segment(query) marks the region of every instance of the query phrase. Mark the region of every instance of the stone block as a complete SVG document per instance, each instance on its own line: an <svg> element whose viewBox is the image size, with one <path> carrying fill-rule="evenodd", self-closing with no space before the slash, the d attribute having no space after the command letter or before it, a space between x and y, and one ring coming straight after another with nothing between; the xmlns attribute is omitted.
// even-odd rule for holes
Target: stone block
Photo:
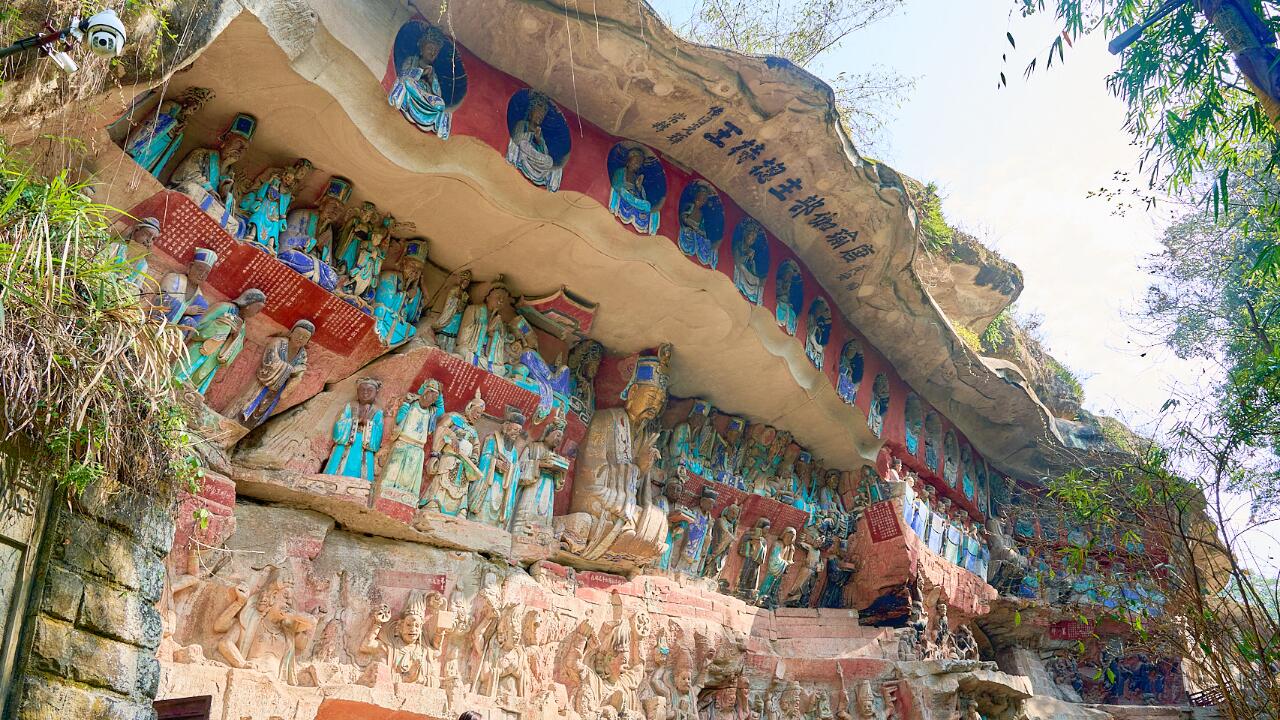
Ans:
<svg viewBox="0 0 1280 720"><path fill-rule="evenodd" d="M56 621L44 616L38 616L35 622L31 652L31 660L36 669L61 677L68 677L70 673L71 652L70 648L73 629L69 624Z"/></svg>
<svg viewBox="0 0 1280 720"><path fill-rule="evenodd" d="M137 593L97 583L88 583L84 588L84 599L77 622L77 626L90 632L150 650L158 646L161 634L161 620L157 611L148 603L141 600Z"/></svg>
<svg viewBox="0 0 1280 720"><path fill-rule="evenodd" d="M58 619L72 622L76 619L84 588L84 584L81 577L57 565L50 564L48 571L41 608L47 614Z"/></svg>
<svg viewBox="0 0 1280 720"><path fill-rule="evenodd" d="M63 513L59 520L58 532L59 544L55 552L55 557L64 561L74 569L114 581L130 589L137 589L141 586L138 568L140 556L147 556L151 554L138 546L134 539L118 531L109 529L90 517L76 514Z"/></svg>
<svg viewBox="0 0 1280 720"><path fill-rule="evenodd" d="M17 709L16 720L56 720L85 719L105 717L100 711L106 707L105 698L98 694L79 687L70 686L38 674L28 674L24 679L21 705Z"/></svg>
<svg viewBox="0 0 1280 720"><path fill-rule="evenodd" d="M76 504L82 512L104 523L134 536L144 545L162 555L168 553L173 539L174 525L171 503L131 489L125 489L109 492L99 485L91 485L79 498Z"/></svg>
<svg viewBox="0 0 1280 720"><path fill-rule="evenodd" d="M72 630L68 640L70 675L72 679L95 687L106 688L124 695L133 695L138 685L138 666L141 653L136 647L78 630Z"/></svg>

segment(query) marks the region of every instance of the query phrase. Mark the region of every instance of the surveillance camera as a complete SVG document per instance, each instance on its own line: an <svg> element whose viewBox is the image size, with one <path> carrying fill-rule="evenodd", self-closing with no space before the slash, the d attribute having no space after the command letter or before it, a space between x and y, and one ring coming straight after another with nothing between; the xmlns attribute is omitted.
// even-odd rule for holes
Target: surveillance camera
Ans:
<svg viewBox="0 0 1280 720"><path fill-rule="evenodd" d="M113 10L107 9L90 17L79 26L86 34L89 47L96 54L108 56L120 55L126 40L125 26Z"/></svg>

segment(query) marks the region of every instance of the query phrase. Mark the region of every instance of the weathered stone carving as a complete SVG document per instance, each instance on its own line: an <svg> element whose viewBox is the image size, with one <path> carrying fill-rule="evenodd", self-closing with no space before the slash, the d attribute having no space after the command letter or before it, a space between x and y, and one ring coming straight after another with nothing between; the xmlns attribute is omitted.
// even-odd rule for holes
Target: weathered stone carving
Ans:
<svg viewBox="0 0 1280 720"><path fill-rule="evenodd" d="M563 437L566 424L562 415L552 417L540 440L530 445L523 459L516 504L511 526L513 532L529 535L551 532L553 525L553 510L555 493L563 487L569 464L567 459L556 452Z"/></svg>
<svg viewBox="0 0 1280 720"><path fill-rule="evenodd" d="M234 405L241 408L238 412L238 418L245 426L250 428L258 426L272 414L276 406L289 389L300 381L307 368L307 354L306 347L315 331L315 325L307 320L298 320L287 335L268 340L253 386L247 389L244 399Z"/></svg>
<svg viewBox="0 0 1280 720"><path fill-rule="evenodd" d="M395 418L395 427L391 439L391 449L379 478L377 495L415 508L422 493L423 475L426 458L425 448L431 441L438 422L444 414L444 401L441 393L442 387L438 380L428 379L415 391L410 393L397 411Z"/></svg>
<svg viewBox="0 0 1280 720"><path fill-rule="evenodd" d="M761 577L761 571L769 552L768 540L765 533L770 526L770 521L766 518L759 518L754 527L744 534L738 546L738 553L743 558L738 577L737 588L738 597L749 603L753 603L757 600Z"/></svg>
<svg viewBox="0 0 1280 720"><path fill-rule="evenodd" d="M183 91L176 100L163 101L148 120L133 129L122 144L125 152L152 175L158 178L173 154L181 145L186 124L197 111L215 97L213 91L206 88L192 87Z"/></svg>
<svg viewBox="0 0 1280 720"><path fill-rule="evenodd" d="M722 510L713 527L702 571L702 576L719 580L737 536L742 505L735 503L727 506Z"/></svg>
<svg viewBox="0 0 1280 720"><path fill-rule="evenodd" d="M204 148L191 151L175 168L170 179L171 187L188 196L210 217L235 238L245 237L247 228L244 219L234 213L236 207L234 166L243 156L256 129L257 121L253 116L242 113L236 115L227 131L223 134L218 149Z"/></svg>
<svg viewBox="0 0 1280 720"><path fill-rule="evenodd" d="M468 491L471 483L483 474L479 468L480 448L475 425L486 407L478 389L475 396L467 405L462 413L452 412L442 418L432 438L432 456L428 465L428 484L421 502L424 508L446 515L465 518L468 514Z"/></svg>
<svg viewBox="0 0 1280 720"><path fill-rule="evenodd" d="M167 323L177 324L185 336L189 336L208 309L208 303L202 292L202 286L219 258L214 251L204 248L197 248L186 274L168 273L160 281L160 309Z"/></svg>
<svg viewBox="0 0 1280 720"><path fill-rule="evenodd" d="M315 619L292 609L292 584L278 568L271 568L263 584L253 594L241 584L229 588L230 601L213 622L212 630L223 635L217 646L221 657L233 667L259 670L290 684L298 684L298 655L306 645L309 631L315 627Z"/></svg>
<svg viewBox="0 0 1280 720"><path fill-rule="evenodd" d="M516 487L522 470L520 458L523 449L520 444L525 419L519 412L509 410L499 432L491 433L485 440L482 447L478 466L479 474L472 482L468 490L469 517L476 521L506 529L509 525L516 501Z"/></svg>
<svg viewBox="0 0 1280 720"><path fill-rule="evenodd" d="M218 371L234 362L243 348L247 321L256 316L265 306L267 297L261 290L248 289L232 302L218 303L195 324L187 338L187 353L174 372L177 380L191 384L202 395L207 391Z"/></svg>
<svg viewBox="0 0 1280 720"><path fill-rule="evenodd" d="M758 595L758 602L762 607L775 608L779 605L779 597L783 580L788 570L794 561L796 530L789 527L784 529L780 537L774 544L769 553Z"/></svg>
<svg viewBox="0 0 1280 720"><path fill-rule="evenodd" d="M347 403L334 424L332 434L334 444L328 461L324 469L325 474L362 478L372 483L374 479L376 460L376 455L382 446L384 430L383 423L383 410L375 404L382 384L377 378L365 377L357 381L355 403Z"/></svg>
<svg viewBox="0 0 1280 720"><path fill-rule="evenodd" d="M507 375L506 354L512 335L507 318L513 314L513 299L510 291L500 276L489 287L481 303L468 306L462 316L456 346L457 353L472 364L500 376Z"/></svg>

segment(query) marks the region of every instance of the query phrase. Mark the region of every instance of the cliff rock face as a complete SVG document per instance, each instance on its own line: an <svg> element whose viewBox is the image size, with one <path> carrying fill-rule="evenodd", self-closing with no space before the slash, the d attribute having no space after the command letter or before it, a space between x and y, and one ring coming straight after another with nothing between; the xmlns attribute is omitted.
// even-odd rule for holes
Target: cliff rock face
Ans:
<svg viewBox="0 0 1280 720"><path fill-rule="evenodd" d="M947 246L936 252L923 251L917 254L915 264L921 282L952 323L980 333L1002 312L1015 302L1023 288L1022 272L1016 266L981 244L979 240L968 233L956 231L951 242Z"/></svg>

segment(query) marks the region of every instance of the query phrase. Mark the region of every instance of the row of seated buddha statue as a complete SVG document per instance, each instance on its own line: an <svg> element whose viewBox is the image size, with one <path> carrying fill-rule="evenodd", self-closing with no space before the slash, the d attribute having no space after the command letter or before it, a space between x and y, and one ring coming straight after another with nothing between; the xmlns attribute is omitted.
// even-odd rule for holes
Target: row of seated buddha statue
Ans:
<svg viewBox="0 0 1280 720"><path fill-rule="evenodd" d="M901 492L903 521L932 552L987 581L991 557L986 530L970 515L969 511L953 503L949 497L938 497L936 488L912 471L904 472L901 459L894 457L884 480L891 490Z"/></svg>

